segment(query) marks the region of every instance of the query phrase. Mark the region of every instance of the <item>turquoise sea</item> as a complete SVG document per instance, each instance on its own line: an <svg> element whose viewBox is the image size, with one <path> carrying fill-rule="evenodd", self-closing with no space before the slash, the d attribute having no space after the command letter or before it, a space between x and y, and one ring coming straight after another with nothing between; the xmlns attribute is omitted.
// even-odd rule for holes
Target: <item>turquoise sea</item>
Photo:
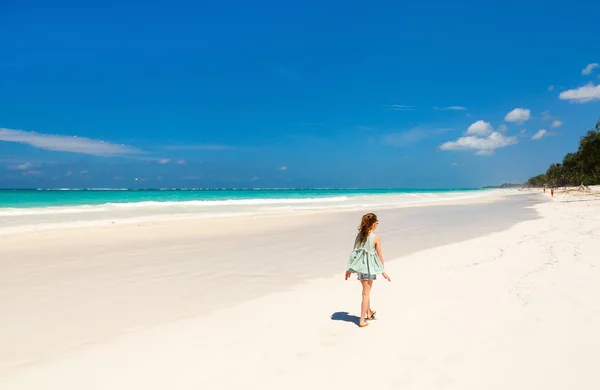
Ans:
<svg viewBox="0 0 600 390"><path fill-rule="evenodd" d="M286 201L326 201L358 196L405 194L440 194L460 192L482 191L475 189L327 189L146 189L142 190L136 189L40 189L24 190L0 189L0 208L28 208L96 205L111 204L162 204L167 205L177 203L212 203L233 202L239 204L248 204L273 203L277 200Z"/></svg>

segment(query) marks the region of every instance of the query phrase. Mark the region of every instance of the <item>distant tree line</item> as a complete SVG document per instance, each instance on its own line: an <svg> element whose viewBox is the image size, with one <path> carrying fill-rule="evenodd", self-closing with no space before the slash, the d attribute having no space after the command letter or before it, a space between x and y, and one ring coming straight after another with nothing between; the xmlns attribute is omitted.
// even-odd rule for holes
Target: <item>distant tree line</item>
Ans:
<svg viewBox="0 0 600 390"><path fill-rule="evenodd" d="M563 159L562 163L556 163L551 165L545 173L531 178L527 181L527 185L533 187L552 186L550 187L589 185L600 184L600 119L596 124L594 129L588 131L585 135L580 138L578 151L574 153L568 153Z"/></svg>
<svg viewBox="0 0 600 390"><path fill-rule="evenodd" d="M485 189L506 189L519 188L523 187L523 184L519 183L504 183L500 185L496 185L484 186L481 188Z"/></svg>

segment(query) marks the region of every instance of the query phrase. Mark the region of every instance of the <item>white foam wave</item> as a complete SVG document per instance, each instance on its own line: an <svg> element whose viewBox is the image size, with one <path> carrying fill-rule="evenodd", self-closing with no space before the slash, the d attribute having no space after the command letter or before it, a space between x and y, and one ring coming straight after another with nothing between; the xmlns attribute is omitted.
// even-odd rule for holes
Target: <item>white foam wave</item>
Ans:
<svg viewBox="0 0 600 390"><path fill-rule="evenodd" d="M345 195L335 197L313 198L276 198L270 199L266 198L250 199L210 200L178 201L148 201L124 203L107 203L99 205L66 206L60 207L20 208L0 208L0 217L5 216L23 216L65 214L90 213L106 211L113 209L161 208L170 207L178 207L185 208L196 207L237 206L269 205L286 204L312 204L344 202L348 199Z"/></svg>
<svg viewBox="0 0 600 390"><path fill-rule="evenodd" d="M104 207L94 206L76 206L72 207L54 207L32 208L6 208L0 209L0 217L23 216L46 215L70 214L89 213L100 212L108 210Z"/></svg>
<svg viewBox="0 0 600 390"><path fill-rule="evenodd" d="M260 205L283 204L299 204L322 203L343 202L349 199L345 196L339 196L335 197L311 198L274 198L270 199L266 198L250 199L209 200L179 201L150 201L127 203L107 203L106 205L118 208L147 207L184 206L182 207L197 206L206 207L236 205Z"/></svg>

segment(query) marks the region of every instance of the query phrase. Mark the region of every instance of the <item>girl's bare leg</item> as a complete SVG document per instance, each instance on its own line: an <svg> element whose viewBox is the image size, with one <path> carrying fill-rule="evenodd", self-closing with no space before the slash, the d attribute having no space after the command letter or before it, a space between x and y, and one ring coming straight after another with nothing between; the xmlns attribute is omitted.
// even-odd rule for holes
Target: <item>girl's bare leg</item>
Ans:
<svg viewBox="0 0 600 390"><path fill-rule="evenodd" d="M365 318L369 310L370 304L370 294L371 284L366 280L361 280L362 290L361 317L360 315L359 325L363 325L366 324Z"/></svg>
<svg viewBox="0 0 600 390"><path fill-rule="evenodd" d="M369 303L367 315L367 318L371 318L371 317L373 314L373 312L370 305L370 294L369 296ZM369 288L370 289L369 291L372 289L373 281L374 280L368 280Z"/></svg>

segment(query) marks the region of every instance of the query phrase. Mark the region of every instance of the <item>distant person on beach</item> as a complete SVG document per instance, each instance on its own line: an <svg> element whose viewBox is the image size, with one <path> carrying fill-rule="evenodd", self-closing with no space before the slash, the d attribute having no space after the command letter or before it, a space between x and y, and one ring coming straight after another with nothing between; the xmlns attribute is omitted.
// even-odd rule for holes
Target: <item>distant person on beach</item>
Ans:
<svg viewBox="0 0 600 390"><path fill-rule="evenodd" d="M579 188L580 191L591 191L589 187L589 186L586 185L582 182Z"/></svg>
<svg viewBox="0 0 600 390"><path fill-rule="evenodd" d="M359 231L355 239L354 246L349 259L347 270L344 277L347 281L351 274L355 272L362 286L362 293L361 314L359 322L359 327L364 327L369 324L365 321L375 319L376 312L371 309L370 304L370 293L372 288L373 282L380 273L386 280L391 281L390 277L384 272L384 262L381 247L381 239L374 233L378 226L379 222L377 217L374 213L369 213L364 215L358 228Z"/></svg>
<svg viewBox="0 0 600 390"><path fill-rule="evenodd" d="M554 195L554 188L551 188L551 196L553 199Z"/></svg>

